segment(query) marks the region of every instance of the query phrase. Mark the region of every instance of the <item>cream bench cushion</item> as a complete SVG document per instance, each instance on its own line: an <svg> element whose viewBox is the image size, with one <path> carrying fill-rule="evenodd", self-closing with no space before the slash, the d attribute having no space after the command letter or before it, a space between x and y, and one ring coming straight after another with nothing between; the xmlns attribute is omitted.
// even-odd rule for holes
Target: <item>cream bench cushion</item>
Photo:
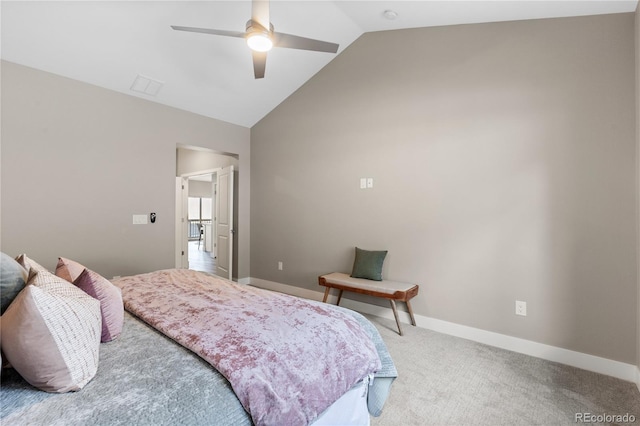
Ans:
<svg viewBox="0 0 640 426"><path fill-rule="evenodd" d="M415 286L415 284L411 284L387 280L377 281L359 278L353 278L348 274L335 272L323 276L328 282L374 292L384 293L392 296L397 292L405 292Z"/></svg>

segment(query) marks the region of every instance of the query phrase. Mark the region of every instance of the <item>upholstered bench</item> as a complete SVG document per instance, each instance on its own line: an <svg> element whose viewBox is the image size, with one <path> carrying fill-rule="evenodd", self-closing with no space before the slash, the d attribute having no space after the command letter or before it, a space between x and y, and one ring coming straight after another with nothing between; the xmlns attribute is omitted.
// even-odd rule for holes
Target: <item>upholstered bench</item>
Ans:
<svg viewBox="0 0 640 426"><path fill-rule="evenodd" d="M323 300L326 303L331 288L340 289L337 304L339 304L342 296L343 291L348 291L388 299L391 305L400 335L403 335L396 306L396 301L401 301L406 303L411 320L412 325L416 325L414 316L410 302L410 299L418 295L419 285L392 281L387 280L377 281L367 279L353 278L347 273L333 273L319 276L319 285L326 287Z"/></svg>

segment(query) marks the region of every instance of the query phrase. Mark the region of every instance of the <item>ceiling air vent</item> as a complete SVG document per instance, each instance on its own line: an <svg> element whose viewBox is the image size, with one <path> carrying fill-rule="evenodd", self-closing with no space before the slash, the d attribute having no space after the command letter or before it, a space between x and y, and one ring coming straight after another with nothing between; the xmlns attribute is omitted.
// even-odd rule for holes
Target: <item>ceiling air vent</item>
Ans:
<svg viewBox="0 0 640 426"><path fill-rule="evenodd" d="M141 75L137 75L130 89L133 91L141 93L152 96L156 96L160 90L164 83L160 81L149 78Z"/></svg>

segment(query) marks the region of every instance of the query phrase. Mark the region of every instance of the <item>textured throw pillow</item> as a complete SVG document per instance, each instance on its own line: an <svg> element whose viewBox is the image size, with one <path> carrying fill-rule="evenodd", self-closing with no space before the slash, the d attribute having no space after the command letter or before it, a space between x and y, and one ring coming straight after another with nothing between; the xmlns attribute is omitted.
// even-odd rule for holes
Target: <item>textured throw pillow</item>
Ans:
<svg viewBox="0 0 640 426"><path fill-rule="evenodd" d="M124 310L121 289L112 284L108 280L96 273L86 268L83 271L73 283L74 285L99 301L102 319L102 323L101 342L108 342L117 338L121 333L124 320Z"/></svg>
<svg viewBox="0 0 640 426"><path fill-rule="evenodd" d="M84 270L85 268L84 266L72 260L60 257L57 264L55 274L71 283L75 281Z"/></svg>
<svg viewBox="0 0 640 426"><path fill-rule="evenodd" d="M48 392L64 392L80 390L94 377L97 371L101 329L100 303L79 289L50 273L45 271L33 274L26 286L2 316L0 337L4 354L11 364L24 379L35 387Z"/></svg>
<svg viewBox="0 0 640 426"><path fill-rule="evenodd" d="M383 263L388 251L370 251L361 249L357 247L355 249L355 258L351 277L356 278L363 278L378 281L382 281L382 273Z"/></svg>
<svg viewBox="0 0 640 426"><path fill-rule="evenodd" d="M4 253L0 253L0 315L4 312L19 293L26 285L28 278L28 272L24 267L11 257Z"/></svg>
<svg viewBox="0 0 640 426"><path fill-rule="evenodd" d="M15 260L20 264L29 272L33 269L35 272L46 271L47 271L47 269L43 267L25 254L20 254Z"/></svg>

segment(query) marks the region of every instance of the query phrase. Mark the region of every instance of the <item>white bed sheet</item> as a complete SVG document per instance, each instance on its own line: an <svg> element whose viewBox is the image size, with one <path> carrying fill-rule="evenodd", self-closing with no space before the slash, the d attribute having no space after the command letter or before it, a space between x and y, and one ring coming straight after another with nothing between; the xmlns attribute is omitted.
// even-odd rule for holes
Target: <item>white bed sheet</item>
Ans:
<svg viewBox="0 0 640 426"><path fill-rule="evenodd" d="M367 401L368 386L369 380L365 379L354 386L337 400L312 423L313 426L342 426L346 425L355 426L370 426L370 415L368 410Z"/></svg>

